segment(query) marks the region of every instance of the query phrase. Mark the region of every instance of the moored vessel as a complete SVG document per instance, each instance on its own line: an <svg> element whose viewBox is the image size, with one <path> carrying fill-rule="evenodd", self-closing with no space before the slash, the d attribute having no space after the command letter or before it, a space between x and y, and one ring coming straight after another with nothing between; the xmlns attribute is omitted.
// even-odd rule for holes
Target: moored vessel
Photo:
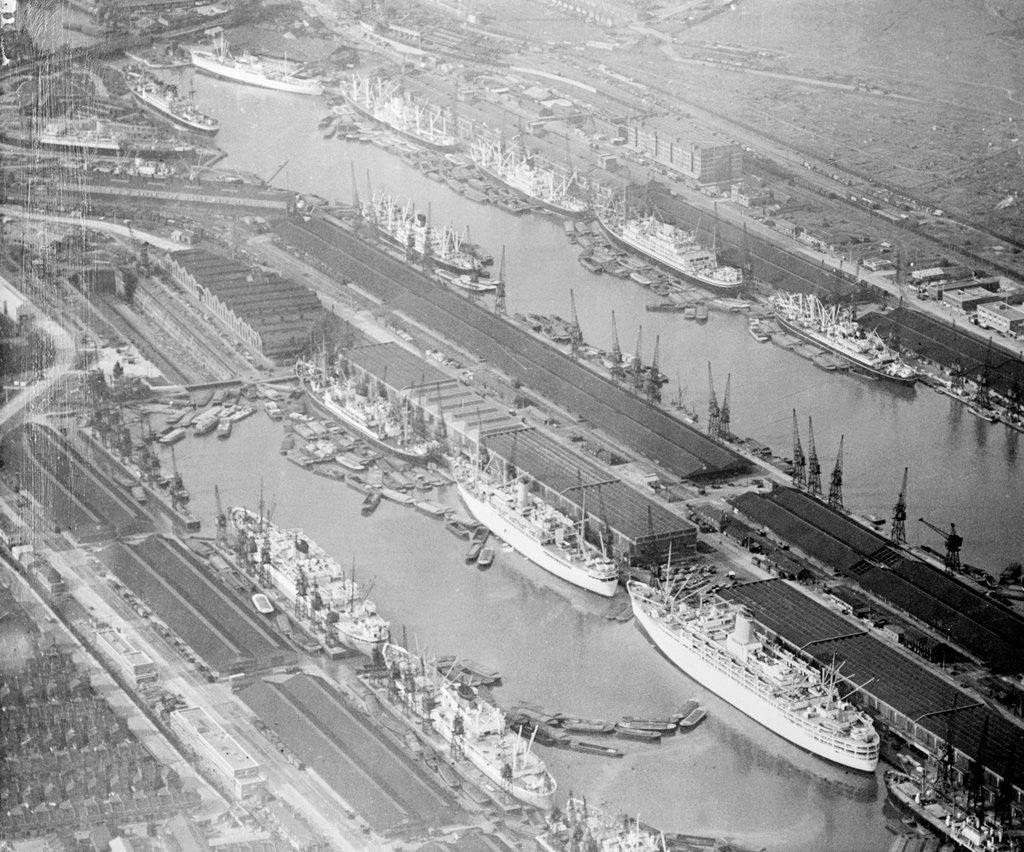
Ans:
<svg viewBox="0 0 1024 852"><path fill-rule="evenodd" d="M780 292L770 298L777 322L782 328L800 338L840 356L857 372L867 376L907 386L913 386L919 374L900 360L899 356L873 331L866 331L852 319L849 311L838 306L824 306L815 295Z"/></svg>
<svg viewBox="0 0 1024 852"><path fill-rule="evenodd" d="M284 529L270 522L264 515L243 507L232 507L228 513L239 540L240 551L263 586L273 585L291 604L297 617L307 620L349 648L371 655L382 647L389 637L389 624L377 613L375 605L360 591L353 577L345 575L335 561L298 529Z"/></svg>
<svg viewBox="0 0 1024 852"><path fill-rule="evenodd" d="M397 81L355 74L342 84L341 91L347 102L358 112L411 140L439 151L453 151L458 147L459 141L445 111L439 107L419 101L403 90Z"/></svg>
<svg viewBox="0 0 1024 852"><path fill-rule="evenodd" d="M318 95L323 94L323 86L320 81L306 75L302 63L288 60L254 55L246 52L236 56L231 54L221 33L210 47L189 47L193 66L198 70L214 76L258 87L297 94Z"/></svg>
<svg viewBox="0 0 1024 852"><path fill-rule="evenodd" d="M444 677L433 664L397 645L388 642L382 652L387 670L387 693L412 713L427 732L435 734L448 745L446 751L466 759L500 789L529 805L547 811L553 809L556 783L541 759L533 753L528 739L510 728L503 712L484 698L477 689Z"/></svg>
<svg viewBox="0 0 1024 852"><path fill-rule="evenodd" d="M536 838L537 845L546 852L574 852L578 850L592 850L596 852L663 852L666 848L663 836L628 816L612 816L585 799L570 794L562 811L549 819L545 832Z"/></svg>
<svg viewBox="0 0 1024 852"><path fill-rule="evenodd" d="M296 373L309 401L318 412L340 423L377 449L407 461L423 463L428 460L435 447L434 443L417 439L412 433L411 425L396 412L389 401L381 397L373 398L369 393L360 393L360 389L354 381L326 373L310 361L300 360L296 365Z"/></svg>
<svg viewBox="0 0 1024 852"><path fill-rule="evenodd" d="M124 73L125 80L132 95L146 107L160 116L187 130L212 136L219 131L220 125L216 119L200 111L191 99L180 97L176 86L167 83L150 74L129 67Z"/></svg>
<svg viewBox="0 0 1024 852"><path fill-rule="evenodd" d="M589 206L586 201L571 193L577 179L575 170L567 173L541 161L536 155L529 155L518 145L505 145L500 141L478 138L471 143L470 150L473 161L480 170L528 199L551 211L570 217L581 217L587 213Z"/></svg>
<svg viewBox="0 0 1024 852"><path fill-rule="evenodd" d="M581 523L576 523L551 506L529 493L528 484L521 479L508 483L493 482L481 475L474 476L472 471L461 470L457 475L457 486L461 498L474 518L530 561L552 574L577 586L607 597L614 595L619 581L619 568L599 548L586 540Z"/></svg>
<svg viewBox="0 0 1024 852"><path fill-rule="evenodd" d="M629 212L624 208L616 210L609 205L598 211L597 222L609 240L621 247L639 254L686 281L724 295L734 294L744 286L743 272L733 267L719 265L715 251L703 248L697 241L694 233L663 221L653 214L643 215Z"/></svg>
<svg viewBox="0 0 1024 852"><path fill-rule="evenodd" d="M741 607L718 598L677 597L633 579L627 585L636 618L657 647L683 672L759 723L799 747L828 760L860 771L873 772L878 762L879 738L869 717L838 694L838 671L822 672L759 633L751 616Z"/></svg>

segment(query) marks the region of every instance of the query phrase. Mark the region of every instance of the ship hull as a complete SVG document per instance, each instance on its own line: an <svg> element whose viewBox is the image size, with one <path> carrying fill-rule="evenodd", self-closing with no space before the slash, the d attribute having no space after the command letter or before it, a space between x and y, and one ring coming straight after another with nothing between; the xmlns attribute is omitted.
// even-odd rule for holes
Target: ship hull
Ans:
<svg viewBox="0 0 1024 852"><path fill-rule="evenodd" d="M597 221L602 231L611 242L621 248L641 255L664 270L678 276L687 282L724 296L734 295L743 289L744 281L726 284L705 279L688 272L684 269L657 256L619 234L599 217Z"/></svg>
<svg viewBox="0 0 1024 852"><path fill-rule="evenodd" d="M552 574L576 586L606 597L613 596L618 586L618 578L604 581L588 576L581 571L563 562L536 541L505 519L490 505L469 492L461 483L456 483L461 498L475 519L486 526L491 532L533 563Z"/></svg>
<svg viewBox="0 0 1024 852"><path fill-rule="evenodd" d="M381 118L347 94L342 93L347 103L359 114L383 126L405 138L417 144L423 145L438 152L452 152L458 149L459 145L458 141L453 139L449 142L438 142L401 127L385 119Z"/></svg>
<svg viewBox="0 0 1024 852"><path fill-rule="evenodd" d="M457 275L464 274L471 275L475 273L480 275L480 270L477 266L457 263L437 256L431 256L430 261L434 266L444 269ZM392 247L405 251L407 247L391 233L379 226L375 226L376 233ZM422 257L420 253L415 260L422 262Z"/></svg>
<svg viewBox="0 0 1024 852"><path fill-rule="evenodd" d="M322 85L315 81L300 80L292 82L286 79L275 79L236 66L226 65L214 56L204 52L194 51L191 53L193 66L204 73L232 81L267 89L295 94L312 95L320 95L323 91Z"/></svg>
<svg viewBox="0 0 1024 852"><path fill-rule="evenodd" d="M877 752L872 759L841 753L817 740L811 732L792 721L786 713L748 690L721 671L714 668L693 650L689 634L684 631L680 634L670 630L646 611L644 605L639 605L631 590L630 595L636 619L657 647L684 673L763 726L802 749L835 763L864 772L873 772L877 765Z"/></svg>
<svg viewBox="0 0 1024 852"><path fill-rule="evenodd" d="M147 98L134 88L130 88L131 94L148 110L163 119L190 132L202 134L211 137L215 136L220 131L219 123L215 123L212 127L195 124L170 110L163 107Z"/></svg>
<svg viewBox="0 0 1024 852"><path fill-rule="evenodd" d="M422 464L428 459L429 453L405 450L391 443L380 438L345 412L344 408L340 406L329 405L303 381L302 385L307 398L316 411L323 416L338 422L346 428L353 431L376 449L389 455L394 456L403 460Z"/></svg>
<svg viewBox="0 0 1024 852"><path fill-rule="evenodd" d="M588 213L588 208L579 209L569 208L531 194L511 183L498 172L475 161L476 166L486 175L514 192L520 197L531 203L539 205L547 210L572 219L583 219Z"/></svg>
<svg viewBox="0 0 1024 852"><path fill-rule="evenodd" d="M824 347L831 353L843 358L851 366L854 371L871 378L880 379L888 382L907 387L913 387L917 380L916 376L902 377L890 374L862 362L832 345L827 338L815 336L799 325L788 320L778 312L774 316L784 330L814 345Z"/></svg>

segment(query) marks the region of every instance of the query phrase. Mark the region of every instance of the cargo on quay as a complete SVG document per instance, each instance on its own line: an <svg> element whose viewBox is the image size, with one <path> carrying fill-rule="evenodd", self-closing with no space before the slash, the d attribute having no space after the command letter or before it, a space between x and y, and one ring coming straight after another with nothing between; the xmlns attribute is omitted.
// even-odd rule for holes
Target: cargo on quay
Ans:
<svg viewBox="0 0 1024 852"><path fill-rule="evenodd" d="M527 483L521 480L505 484L490 481L469 471L457 471L456 482L460 496L472 516L494 534L532 562L550 573L579 587L607 597L614 595L619 583L618 566L600 550L585 539L582 528L553 507L529 494Z"/></svg>
<svg viewBox="0 0 1024 852"><path fill-rule="evenodd" d="M440 736L450 746L446 750L456 757L465 757L498 788L532 807L547 811L553 810L556 783L542 760L532 752L532 742L510 728L502 710L485 699L476 688L447 678L433 664L395 644L389 643L383 647L388 695L415 714L420 723Z"/></svg>
<svg viewBox="0 0 1024 852"><path fill-rule="evenodd" d="M355 74L342 85L341 92L349 104L359 113L386 126L404 137L438 151L453 151L458 147L459 141L443 109L434 105L418 102L395 81Z"/></svg>
<svg viewBox="0 0 1024 852"><path fill-rule="evenodd" d="M407 461L425 463L435 448L432 442L419 440L412 433L411 425L400 418L388 400L360 393L355 382L329 373L306 359L296 363L296 373L310 403L320 414L338 422L379 450Z"/></svg>
<svg viewBox="0 0 1024 852"><path fill-rule="evenodd" d="M345 575L337 563L298 529L284 529L270 522L263 512L256 512L244 507L232 507L228 513L239 540L241 552L266 585L273 585L291 604L297 617L308 620L331 634L343 645L370 656L381 649L389 637L389 623L377 613L375 605L360 591L353 577Z"/></svg>
<svg viewBox="0 0 1024 852"><path fill-rule="evenodd" d="M254 55L247 52L236 56L230 53L222 34L215 39L211 48L189 47L193 66L199 71L229 80L263 88L303 95L321 95L324 87L320 81L305 75L303 63L282 59Z"/></svg>
<svg viewBox="0 0 1024 852"><path fill-rule="evenodd" d="M873 772L878 762L880 739L869 716L838 695L838 671L822 672L757 632L753 619L743 607L717 599L676 596L633 579L626 584L636 618L656 646L683 672L765 727L803 749L840 765L866 772Z"/></svg>
<svg viewBox="0 0 1024 852"><path fill-rule="evenodd" d="M849 310L836 306L824 306L816 296L797 293L777 292L770 298L776 319L782 328L796 336L842 357L857 373L911 387L917 381L918 373L900 360L899 356L873 331L866 331L853 320Z"/></svg>
<svg viewBox="0 0 1024 852"><path fill-rule="evenodd" d="M570 193L576 182L576 173L558 170L551 165L542 163L537 155L529 155L518 145L505 145L500 141L478 138L471 143L470 152L474 163L481 171L515 191L530 201L538 204L551 211L570 217L581 217L587 213L590 205L584 200Z"/></svg>
<svg viewBox="0 0 1024 852"><path fill-rule="evenodd" d="M733 295L745 285L742 271L732 267L719 265L716 252L702 247L697 241L694 233L663 221L653 214L642 216L607 206L597 212L597 223L610 241L622 248L635 252L688 282L722 295Z"/></svg>
<svg viewBox="0 0 1024 852"><path fill-rule="evenodd" d="M459 275L486 276L486 272L478 259L463 249L462 238L452 228L431 223L427 214L416 210L411 202L401 203L395 198L382 192L376 192L370 202L363 203L362 214L382 238L411 257Z"/></svg>
<svg viewBox="0 0 1024 852"><path fill-rule="evenodd" d="M141 72L136 68L129 68L123 73L130 92L144 106L161 117L189 131L212 136L219 132L220 125L216 119L200 111L192 100L180 96L176 86L169 84L146 72Z"/></svg>

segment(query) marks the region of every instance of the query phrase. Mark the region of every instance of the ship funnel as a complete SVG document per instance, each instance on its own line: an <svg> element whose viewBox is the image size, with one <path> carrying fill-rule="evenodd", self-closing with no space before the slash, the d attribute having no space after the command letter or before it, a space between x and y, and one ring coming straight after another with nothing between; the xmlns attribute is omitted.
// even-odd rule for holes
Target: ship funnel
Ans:
<svg viewBox="0 0 1024 852"><path fill-rule="evenodd" d="M527 508L528 502L528 483L524 480L520 479L517 483L516 490L516 500L518 509L523 510Z"/></svg>
<svg viewBox="0 0 1024 852"><path fill-rule="evenodd" d="M753 620L751 615L747 610L743 609L737 612L734 630L732 636L735 643L739 645L748 645L755 641L753 627Z"/></svg>

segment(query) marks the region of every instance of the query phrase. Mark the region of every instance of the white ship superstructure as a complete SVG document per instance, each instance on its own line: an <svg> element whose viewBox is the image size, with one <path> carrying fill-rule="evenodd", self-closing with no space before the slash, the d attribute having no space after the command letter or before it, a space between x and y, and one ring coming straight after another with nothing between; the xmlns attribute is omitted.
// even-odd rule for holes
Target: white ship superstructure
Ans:
<svg viewBox="0 0 1024 852"><path fill-rule="evenodd" d="M614 816L581 797L570 794L562 811L548 820L547 830L535 839L539 847L546 852L575 852L580 849L592 852L664 852L668 848L662 835L638 823L636 819L623 816Z"/></svg>
<svg viewBox="0 0 1024 852"><path fill-rule="evenodd" d="M148 73L126 70L125 77L130 92L143 104L163 117L188 130L214 136L219 130L219 122L214 118L200 111L191 100L180 96L176 87L163 81Z"/></svg>
<svg viewBox="0 0 1024 852"><path fill-rule="evenodd" d="M556 784L542 760L531 751L532 740L509 728L502 710L482 698L477 689L452 681L441 674L433 663L411 654L403 647L390 643L384 645L383 654L389 680L389 690L425 724L449 745L449 753L456 759L466 758L496 786L527 804L545 810L553 809Z"/></svg>
<svg viewBox="0 0 1024 852"><path fill-rule="evenodd" d="M902 362L896 353L873 331L866 330L856 323L847 309L823 304L816 296L799 293L777 292L770 299L776 318L784 329L843 357L860 373L905 385L913 385L917 378L917 371Z"/></svg>
<svg viewBox="0 0 1024 852"><path fill-rule="evenodd" d="M445 110L435 105L421 102L413 98L410 92L403 90L397 81L355 74L343 84L342 93L350 104L362 114L415 141L437 150L448 151L456 149L459 143Z"/></svg>
<svg viewBox="0 0 1024 852"><path fill-rule="evenodd" d="M618 566L599 549L586 540L580 525L530 493L526 481L520 480L506 484L495 483L466 471L458 471L456 475L459 494L471 514L494 534L532 562L552 574L577 586L607 597L614 596L619 580Z"/></svg>
<svg viewBox="0 0 1024 852"><path fill-rule="evenodd" d="M506 145L497 140L478 138L471 143L470 151L473 161L480 170L516 191L531 201L539 203L546 208L570 217L583 216L589 208L586 201L571 193L578 180L575 170L567 171L541 161L540 156L527 154L519 144Z"/></svg>
<svg viewBox="0 0 1024 852"><path fill-rule="evenodd" d="M193 47L189 49L193 65L199 70L212 75L254 86L297 94L318 95L323 94L323 86L320 81L305 75L304 64L290 60L258 56L246 52L236 56L231 54L223 37L219 35L211 48Z"/></svg>
<svg viewBox="0 0 1024 852"><path fill-rule="evenodd" d="M637 216L607 208L599 212L598 221L602 229L612 241L629 250L637 252L687 281L722 294L734 293L744 286L742 270L718 264L716 252L702 247L692 232L666 222L653 215Z"/></svg>
<svg viewBox="0 0 1024 852"><path fill-rule="evenodd" d="M363 205L363 216L376 227L381 236L418 259L430 258L430 263L458 274L486 275L480 262L473 256L462 249L462 237L451 228L432 224L427 215L416 210L410 202L403 203L389 195L377 191L370 202Z"/></svg>
<svg viewBox="0 0 1024 852"><path fill-rule="evenodd" d="M660 650L686 674L759 723L803 749L834 762L860 771L873 772L878 762L879 737L867 715L839 696L836 671L825 674L759 633L751 616L740 606L717 598L677 597L632 579L627 585L636 618Z"/></svg>
<svg viewBox="0 0 1024 852"><path fill-rule="evenodd" d="M242 507L233 507L228 511L231 521L259 572L267 574L271 583L295 609L297 615L312 622L319 629L333 631L342 644L368 655L381 648L389 636L389 624L377 612L374 604L361 593L354 579L344 574L337 563L298 529L284 529L273 524L264 515Z"/></svg>

